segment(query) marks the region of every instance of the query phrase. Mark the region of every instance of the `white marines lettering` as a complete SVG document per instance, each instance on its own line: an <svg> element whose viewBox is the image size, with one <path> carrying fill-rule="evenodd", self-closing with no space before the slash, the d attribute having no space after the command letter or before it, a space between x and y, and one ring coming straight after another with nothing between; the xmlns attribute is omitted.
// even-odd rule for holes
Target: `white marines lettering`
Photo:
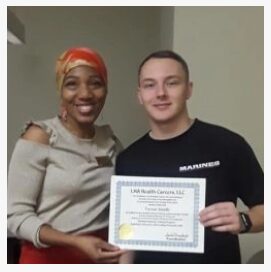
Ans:
<svg viewBox="0 0 271 272"><path fill-rule="evenodd" d="M212 168L220 166L220 161L216 160L218 161L208 162L201 163L190 165L180 166L179 169L180 172L183 172L197 170L207 168Z"/></svg>

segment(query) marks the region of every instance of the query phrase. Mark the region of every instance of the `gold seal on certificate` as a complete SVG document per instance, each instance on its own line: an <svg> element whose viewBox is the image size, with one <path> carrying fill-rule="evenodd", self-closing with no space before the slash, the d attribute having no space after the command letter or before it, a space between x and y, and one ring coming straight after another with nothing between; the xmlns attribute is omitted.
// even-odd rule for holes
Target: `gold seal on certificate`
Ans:
<svg viewBox="0 0 271 272"><path fill-rule="evenodd" d="M132 225L128 224L122 224L121 226L120 224L119 231L119 239L124 240L128 240L132 238L133 238L134 234L134 231Z"/></svg>

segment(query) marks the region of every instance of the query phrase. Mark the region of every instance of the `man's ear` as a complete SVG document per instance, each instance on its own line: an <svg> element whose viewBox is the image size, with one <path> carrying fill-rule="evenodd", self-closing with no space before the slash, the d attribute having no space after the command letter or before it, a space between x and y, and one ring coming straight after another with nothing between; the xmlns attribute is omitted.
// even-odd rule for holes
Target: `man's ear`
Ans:
<svg viewBox="0 0 271 272"><path fill-rule="evenodd" d="M193 82L189 82L188 85L187 89L187 93L186 98L187 100L190 99L191 95L192 97L193 87Z"/></svg>
<svg viewBox="0 0 271 272"><path fill-rule="evenodd" d="M140 88L139 85L137 89L137 94L138 100L141 105L144 103L142 101Z"/></svg>

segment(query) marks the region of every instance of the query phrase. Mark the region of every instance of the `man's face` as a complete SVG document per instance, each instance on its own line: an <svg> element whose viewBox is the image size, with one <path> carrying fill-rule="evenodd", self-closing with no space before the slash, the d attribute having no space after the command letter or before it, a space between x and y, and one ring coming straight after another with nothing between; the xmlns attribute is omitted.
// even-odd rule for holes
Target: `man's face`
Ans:
<svg viewBox="0 0 271 272"><path fill-rule="evenodd" d="M159 124L169 124L173 122L179 122L183 117L187 117L186 101L190 98L192 91L192 83L187 81L187 76L181 64L173 59L167 58L164 59L152 58L145 63L142 68L139 77L138 100L144 107L152 123Z"/></svg>

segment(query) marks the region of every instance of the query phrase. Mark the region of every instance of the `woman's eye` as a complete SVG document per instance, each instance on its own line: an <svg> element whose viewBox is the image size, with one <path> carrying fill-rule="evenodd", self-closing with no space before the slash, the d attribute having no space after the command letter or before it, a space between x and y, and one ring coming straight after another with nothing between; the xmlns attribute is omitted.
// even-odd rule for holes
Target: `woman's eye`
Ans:
<svg viewBox="0 0 271 272"><path fill-rule="evenodd" d="M99 78L93 77L95 78L89 78L88 82L87 80L87 84L90 88L94 89L97 89L103 87L104 85L101 79Z"/></svg>
<svg viewBox="0 0 271 272"><path fill-rule="evenodd" d="M68 88L75 88L77 84L76 83L75 81L69 81L65 83L64 86Z"/></svg>
<svg viewBox="0 0 271 272"><path fill-rule="evenodd" d="M103 85L101 81L99 80L93 80L89 82L89 85L93 86L100 87Z"/></svg>

